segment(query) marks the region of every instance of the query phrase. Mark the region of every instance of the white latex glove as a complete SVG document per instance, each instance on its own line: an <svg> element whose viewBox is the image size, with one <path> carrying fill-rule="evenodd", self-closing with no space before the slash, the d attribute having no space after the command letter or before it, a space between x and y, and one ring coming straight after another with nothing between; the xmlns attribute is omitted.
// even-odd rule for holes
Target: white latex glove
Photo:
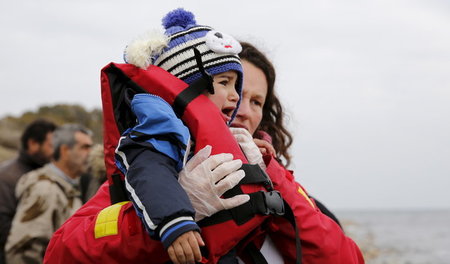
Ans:
<svg viewBox="0 0 450 264"><path fill-rule="evenodd" d="M246 129L242 128L236 128L230 127L230 129L233 135L239 144L249 163L250 164L258 164L264 171L266 170L266 166L263 160L262 155L259 148L258 147L255 143L252 136Z"/></svg>
<svg viewBox="0 0 450 264"><path fill-rule="evenodd" d="M220 197L224 193L238 184L245 175L244 171L239 169L242 165L242 160L233 160L233 154L224 153L210 156L212 147L206 146L191 158L183 169L179 174L179 182L188 195L193 206L196 212L195 219L197 221L214 214L221 210L230 209L249 201L250 197L246 194L239 195L226 199Z"/></svg>

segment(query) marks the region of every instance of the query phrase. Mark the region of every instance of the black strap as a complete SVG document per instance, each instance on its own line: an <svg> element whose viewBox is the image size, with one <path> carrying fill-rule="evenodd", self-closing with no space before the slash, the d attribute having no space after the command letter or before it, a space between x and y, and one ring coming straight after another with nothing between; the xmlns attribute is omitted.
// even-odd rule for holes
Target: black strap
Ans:
<svg viewBox="0 0 450 264"><path fill-rule="evenodd" d="M245 252L247 252L249 256L252 260L254 264L268 264L267 260L265 258L261 252L260 249L257 248L253 242L251 242L244 248Z"/></svg>
<svg viewBox="0 0 450 264"><path fill-rule="evenodd" d="M283 200L280 195L278 191L272 191L268 192L262 191L252 193L248 194L250 197L250 201L244 204L234 208L227 210L220 211L210 217L205 218L198 222L199 226L203 227L221 223L233 219L238 226L244 224L255 216L255 214L268 215L277 215L279 216L284 214L284 205Z"/></svg>
<svg viewBox="0 0 450 264"><path fill-rule="evenodd" d="M250 194L250 201L237 207L227 210L220 211L212 216L201 220L198 224L201 226L207 226L227 221L233 219L239 226L247 222L254 217L255 214L267 214L275 211L280 213L280 210L268 209L268 205L270 206L274 205L275 209L280 207L279 202L277 206L276 200L270 199L279 196L281 201L281 195L272 196L268 194L272 194L273 186L271 181L267 174L257 165L247 164L243 164L241 168L245 172L245 176L238 185L224 193L224 198L230 198L236 195L243 194L239 184L261 184L270 192L257 192ZM265 202L269 200L269 205Z"/></svg>
<svg viewBox="0 0 450 264"><path fill-rule="evenodd" d="M255 164L243 164L241 168L245 173L245 177L241 180L239 184L262 184L265 188L266 190L271 191L273 190L273 186L271 181L268 175L261 169L259 165Z"/></svg>
<svg viewBox="0 0 450 264"><path fill-rule="evenodd" d="M250 202L243 204L240 206L230 209L231 218L237 223L235 224L241 225L247 222L254 217L255 214L266 214L267 210L267 206L265 203L264 196L263 192L256 192L250 195ZM241 168L245 171L245 176L238 185L226 192L223 196L226 198L230 198L236 195L243 194L243 192L240 186L242 184L261 184L267 188L265 189L272 191L272 184L269 177L267 175L258 165L243 164Z"/></svg>
<svg viewBox="0 0 450 264"><path fill-rule="evenodd" d="M299 231L292 208L288 205L286 201L284 199L285 209L285 214L283 217L289 221L293 227L295 231L296 237L295 235L296 243L296 264L301 264L302 260L302 254L300 236Z"/></svg>
<svg viewBox="0 0 450 264"><path fill-rule="evenodd" d="M296 223L294 214L290 207L284 199L285 211L285 213L283 217L290 222L293 227L295 231L296 237L296 264L301 264L302 262L301 242L300 239L298 227ZM250 242L244 249L244 250L252 260L254 264L266 264L268 263L263 255L253 242Z"/></svg>
<svg viewBox="0 0 450 264"><path fill-rule="evenodd" d="M224 193L224 198L229 198L239 194L243 194L242 189L241 191L240 185L245 184L261 184L267 189L265 190L271 191L273 190L273 186L271 181L268 175L257 165L247 164L243 164L240 169L242 169L245 173L245 177L236 186Z"/></svg>
<svg viewBox="0 0 450 264"><path fill-rule="evenodd" d="M202 94L208 84L208 81L202 78L200 78L189 86L176 96L172 107L177 116L181 118L183 115L186 108L189 103L197 97Z"/></svg>
<svg viewBox="0 0 450 264"><path fill-rule="evenodd" d="M294 228L296 236L296 253L297 263L301 263L301 259L302 255L301 250L301 245L298 227L292 209L288 204L281 196L278 191L261 192L263 191L250 194L250 202L253 213L261 213L267 215L273 215L282 216L288 220ZM263 180L268 182L264 185L274 188L267 174L257 165L244 164L242 168L246 173L246 177L239 183L261 183ZM245 215L248 214L244 210L249 208L244 208L240 206L235 208L231 209L233 216ZM220 215L221 219L225 219L224 215ZM283 201L281 205L279 204L280 200Z"/></svg>
<svg viewBox="0 0 450 264"><path fill-rule="evenodd" d="M214 94L213 77L205 70L204 65L201 58L201 54L194 46L194 53L197 65L202 76L202 79L205 79L207 82L207 86L205 86L205 88L210 94Z"/></svg>
<svg viewBox="0 0 450 264"><path fill-rule="evenodd" d="M200 52L195 48L193 48L195 56L196 62L202 77L197 80L190 85L179 94L176 97L173 104L173 108L178 117L182 117L187 106L190 102L200 95L206 90L211 94L214 94L213 80L212 76L208 74L204 68L201 58Z"/></svg>
<svg viewBox="0 0 450 264"><path fill-rule="evenodd" d="M125 187L124 181L122 179L120 174L114 174L111 176L112 182L113 183L109 185L109 190L110 194L111 204L113 204L124 201L129 201L129 199L126 192Z"/></svg>

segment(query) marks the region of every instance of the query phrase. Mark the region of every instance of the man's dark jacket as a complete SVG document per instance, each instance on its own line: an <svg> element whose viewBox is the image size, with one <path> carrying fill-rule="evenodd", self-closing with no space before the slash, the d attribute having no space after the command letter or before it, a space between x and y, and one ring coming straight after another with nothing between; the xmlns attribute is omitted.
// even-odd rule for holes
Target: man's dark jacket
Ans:
<svg viewBox="0 0 450 264"><path fill-rule="evenodd" d="M40 167L44 164L37 164L29 155L22 151L21 150L18 157L14 159L6 161L0 164L0 264L5 264L4 251L5 244L10 229L12 220L14 216L17 205L17 199L15 196L15 187L20 177L24 174Z"/></svg>

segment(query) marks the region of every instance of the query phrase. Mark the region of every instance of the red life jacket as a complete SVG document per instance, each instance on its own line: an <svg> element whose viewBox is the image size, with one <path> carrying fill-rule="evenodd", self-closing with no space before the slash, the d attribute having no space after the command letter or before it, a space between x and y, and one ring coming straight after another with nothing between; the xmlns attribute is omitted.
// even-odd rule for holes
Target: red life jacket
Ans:
<svg viewBox="0 0 450 264"><path fill-rule="evenodd" d="M103 185L95 196L72 216L52 237L45 256L44 263L108 263L112 262L125 263L138 263L143 262L164 263L170 260L160 241L152 240L144 229L130 202L111 206L108 188L114 184L112 175L121 175L114 163L114 156L118 141L121 134L133 120L133 116L128 116L129 110L122 100L124 93L135 93L146 92L160 96L172 106L177 96L186 89L188 85L164 70L155 66L150 66L146 71L129 64L118 64L112 63L103 68L101 76L104 128L104 140L105 162L109 181ZM225 153L232 153L235 159L240 159L246 164L246 159L239 146L223 120L220 111L206 96L201 95L186 103L182 104L181 118L190 130L192 138L195 139L195 152L207 145L212 145L212 154ZM207 247L207 258L204 258L203 263L215 263L260 225L267 217L261 214L256 214L251 217L238 222L231 220L202 227L202 235ZM265 190L263 184L243 184L239 187L243 193L258 193Z"/></svg>

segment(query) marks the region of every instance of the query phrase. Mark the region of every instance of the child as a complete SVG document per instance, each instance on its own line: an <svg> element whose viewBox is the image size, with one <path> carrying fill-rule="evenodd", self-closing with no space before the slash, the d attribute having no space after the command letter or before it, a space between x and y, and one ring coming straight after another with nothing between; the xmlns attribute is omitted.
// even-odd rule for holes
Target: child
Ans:
<svg viewBox="0 0 450 264"><path fill-rule="evenodd" d="M116 164L126 176L125 182L126 188L135 208L151 237L162 242L173 262L178 263L201 261L199 246L205 245L198 232L199 228L194 220L195 212L186 193L177 181L178 174L182 168L189 153L190 134L188 129L173 111L171 106L159 97L148 94L136 94L131 100L130 105L138 123L132 128L127 129L121 138L116 153ZM163 21L166 35L151 34L148 39L137 39L126 48L124 57L127 62L145 69L151 64L159 66L190 85L201 78L202 74L197 66L198 60L194 54L194 48L200 52L203 65L207 73L213 76L213 93L204 93L221 110L224 121L230 124L235 115L239 103L242 86L242 68L237 54L241 51L240 44L230 36L213 30L209 27L196 25L193 14L182 9L178 9L167 14ZM250 199L245 195L239 195L231 199L237 199L241 205ZM227 165L238 169L242 163L238 160L230 161ZM241 172L238 177L242 179L245 175Z"/></svg>

